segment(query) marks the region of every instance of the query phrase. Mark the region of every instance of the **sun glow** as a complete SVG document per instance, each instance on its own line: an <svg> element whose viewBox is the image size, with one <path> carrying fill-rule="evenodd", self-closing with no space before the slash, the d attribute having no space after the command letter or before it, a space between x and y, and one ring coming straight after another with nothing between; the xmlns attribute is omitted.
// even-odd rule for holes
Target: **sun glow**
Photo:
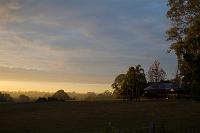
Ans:
<svg viewBox="0 0 200 133"><path fill-rule="evenodd" d="M55 82L33 82L15 81L0 81L0 91L39 91L50 92L54 92L60 89L64 89L67 92L75 92L80 93L93 92L100 93L105 91L106 90L111 90L111 88L109 84L89 84L77 83L73 83Z"/></svg>

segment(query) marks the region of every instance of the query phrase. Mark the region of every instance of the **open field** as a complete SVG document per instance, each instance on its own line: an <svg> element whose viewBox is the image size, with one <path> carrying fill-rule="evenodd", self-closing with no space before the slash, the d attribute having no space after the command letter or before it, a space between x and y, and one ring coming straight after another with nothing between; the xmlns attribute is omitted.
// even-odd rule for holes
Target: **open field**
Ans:
<svg viewBox="0 0 200 133"><path fill-rule="evenodd" d="M27 132L32 133L46 133L53 132L51 133L74 132L92 132L104 130L109 124L113 127L120 129L145 128L150 126L148 125L153 122L165 125L168 127L175 127L194 128L199 126L200 120L200 103L196 102L188 101L148 101L137 103L125 103L121 101L117 101L113 102L109 101L105 102L80 102L72 101L74 102L56 103L37 103L15 104L0 104L0 133L23 133Z"/></svg>

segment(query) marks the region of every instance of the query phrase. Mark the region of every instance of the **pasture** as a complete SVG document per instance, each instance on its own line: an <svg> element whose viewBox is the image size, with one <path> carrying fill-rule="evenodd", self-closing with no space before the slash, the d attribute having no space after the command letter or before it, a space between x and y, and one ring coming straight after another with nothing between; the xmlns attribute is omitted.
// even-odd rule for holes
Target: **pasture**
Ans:
<svg viewBox="0 0 200 133"><path fill-rule="evenodd" d="M156 124L163 125L172 128L198 128L200 121L200 103L191 101L145 101L137 103L133 102L113 101L95 101L91 102L83 101L72 101L70 102L41 103L6 104L0 104L0 133L71 133L86 132L84 133L102 132L106 131L108 126L114 128L121 129L148 128L152 122Z"/></svg>

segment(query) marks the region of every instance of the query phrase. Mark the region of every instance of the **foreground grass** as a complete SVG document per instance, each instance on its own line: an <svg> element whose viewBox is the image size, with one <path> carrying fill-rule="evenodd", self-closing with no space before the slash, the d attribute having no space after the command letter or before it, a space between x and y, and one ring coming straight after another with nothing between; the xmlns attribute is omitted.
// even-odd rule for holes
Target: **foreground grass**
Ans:
<svg viewBox="0 0 200 133"><path fill-rule="evenodd" d="M27 132L34 133L44 133L48 132L52 133L73 132L87 132L100 131L106 129L108 125L118 129L148 128L152 122L167 126L167 127L194 128L199 126L200 120L200 103L196 102L188 101L148 101L137 103L126 103L119 101L86 102L80 102L72 101L74 102L56 103L38 103L16 104L8 104L0 105L0 133L23 133Z"/></svg>

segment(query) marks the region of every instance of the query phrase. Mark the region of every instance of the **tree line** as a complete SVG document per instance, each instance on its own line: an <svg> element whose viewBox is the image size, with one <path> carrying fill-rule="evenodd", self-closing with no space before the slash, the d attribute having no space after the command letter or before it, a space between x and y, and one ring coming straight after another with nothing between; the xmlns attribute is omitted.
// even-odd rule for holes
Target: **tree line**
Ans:
<svg viewBox="0 0 200 133"><path fill-rule="evenodd" d="M0 92L0 103L19 103L36 102L58 102L71 100L84 101L104 100L113 100L114 98L113 94L111 91L107 90L101 93L90 92L84 93L70 92L66 92L63 90L59 90L54 93L50 92L35 92L37 91L31 92L33 91L27 92L20 91L18 92Z"/></svg>

